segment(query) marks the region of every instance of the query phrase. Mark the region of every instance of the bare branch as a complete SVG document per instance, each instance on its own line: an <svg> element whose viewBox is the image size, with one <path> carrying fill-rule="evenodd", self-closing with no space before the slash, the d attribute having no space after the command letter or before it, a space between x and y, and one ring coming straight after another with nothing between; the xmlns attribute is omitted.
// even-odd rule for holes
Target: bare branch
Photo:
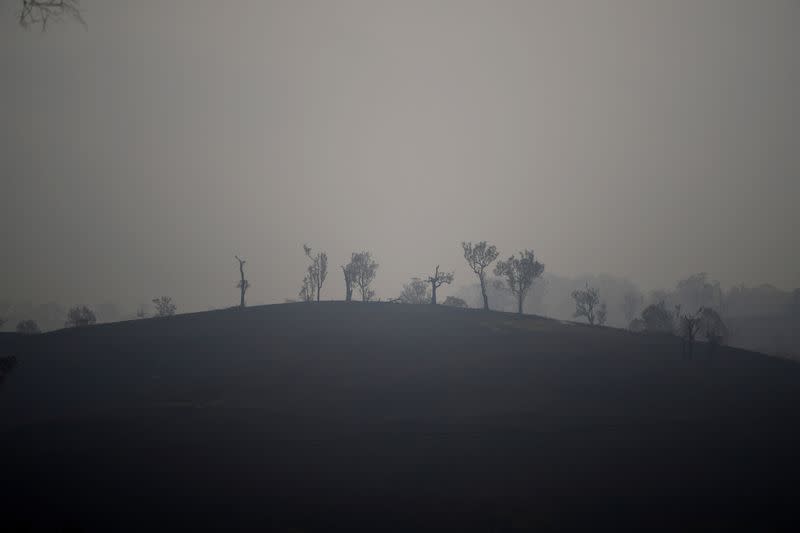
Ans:
<svg viewBox="0 0 800 533"><path fill-rule="evenodd" d="M39 25L42 31L46 30L47 25L50 20L59 21L66 17L70 17L75 19L85 27L87 26L80 9L80 0L22 0L22 5L19 15L19 24L26 29L32 26Z"/></svg>

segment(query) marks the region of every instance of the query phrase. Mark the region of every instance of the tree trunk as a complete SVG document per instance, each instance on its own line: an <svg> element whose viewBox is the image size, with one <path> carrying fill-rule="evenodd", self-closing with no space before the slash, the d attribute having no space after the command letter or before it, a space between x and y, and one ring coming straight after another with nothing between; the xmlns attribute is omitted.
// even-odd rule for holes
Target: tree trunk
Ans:
<svg viewBox="0 0 800 533"><path fill-rule="evenodd" d="M346 289L346 302L352 301L352 280L348 274L344 266L342 266L343 273L345 281Z"/></svg>
<svg viewBox="0 0 800 533"><path fill-rule="evenodd" d="M319 302L320 302L320 298L321 286L318 286L317 288L316 301Z"/></svg>
<svg viewBox="0 0 800 533"><path fill-rule="evenodd" d="M489 310L488 296L487 295L485 285L485 280L483 276L480 276L480 282L483 301L483 309L487 311Z"/></svg>
<svg viewBox="0 0 800 533"><path fill-rule="evenodd" d="M520 294L518 297L518 314L522 315L523 313L523 305L524 295Z"/></svg>
<svg viewBox="0 0 800 533"><path fill-rule="evenodd" d="M246 288L243 268L244 262L236 257L240 265L240 279L241 277L240 286L241 284L240 291L240 307L243 308L245 307L245 294Z"/></svg>
<svg viewBox="0 0 800 533"><path fill-rule="evenodd" d="M432 284L432 294L431 303L432 305L436 305L437 303L437 299L436 294L437 288L435 284Z"/></svg>

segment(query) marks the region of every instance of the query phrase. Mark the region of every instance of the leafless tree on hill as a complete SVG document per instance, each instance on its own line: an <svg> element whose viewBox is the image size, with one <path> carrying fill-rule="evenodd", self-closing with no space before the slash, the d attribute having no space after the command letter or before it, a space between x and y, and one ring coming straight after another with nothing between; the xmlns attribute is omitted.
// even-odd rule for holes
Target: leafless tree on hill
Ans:
<svg viewBox="0 0 800 533"><path fill-rule="evenodd" d="M250 286L250 282L245 278L244 273L244 266L246 261L240 258L237 254L235 257L239 263L240 279L236 286L236 287L240 289L240 307L244 308L246 304L245 301L245 294Z"/></svg>
<svg viewBox="0 0 800 533"><path fill-rule="evenodd" d="M177 306L173 302L171 297L167 296L161 296L152 300L156 310L155 317L164 317L173 316L177 310Z"/></svg>
<svg viewBox="0 0 800 533"><path fill-rule="evenodd" d="M483 310L489 310L488 296L486 290L486 279L485 270L499 255L495 245L488 245L486 241L481 241L474 245L470 242L462 242L464 257L472 271L478 276L483 300Z"/></svg>
<svg viewBox="0 0 800 533"><path fill-rule="evenodd" d="M494 275L505 277L505 287L516 297L517 301L518 314L522 314L524 301L529 290L537 278L541 277L544 272L544 265L535 259L534 251L530 250L525 250L520 252L518 257L512 255L507 260L498 262L494 270Z"/></svg>
<svg viewBox="0 0 800 533"><path fill-rule="evenodd" d="M78 327L91 325L96 323L96 315L87 305L78 305L73 307L68 311L67 320L65 323L65 327Z"/></svg>
<svg viewBox="0 0 800 533"><path fill-rule="evenodd" d="M585 289L576 290L572 292L572 297L575 302L576 308L573 316L576 318L585 317L588 321L590 325L594 325L596 320L595 308L600 304L598 289L589 287L587 282Z"/></svg>
<svg viewBox="0 0 800 533"><path fill-rule="evenodd" d="M428 304L431 300L431 294L427 282L419 278L413 278L410 282L404 285L401 294L396 300L401 303L418 305L423 304Z"/></svg>
<svg viewBox="0 0 800 533"><path fill-rule="evenodd" d="M440 265L437 265L433 276L429 276L426 281L431 284L431 297L430 302L433 306L437 304L437 289L444 284L451 284L454 279L454 272L439 272Z"/></svg>
<svg viewBox="0 0 800 533"><path fill-rule="evenodd" d="M312 254L312 250L308 245L304 244L303 246L306 256L311 260L311 264L308 266L307 273L310 282L313 287L313 292L316 296L316 302L320 301L322 287L327 276L327 254L323 252Z"/></svg>
<svg viewBox="0 0 800 533"><path fill-rule="evenodd" d="M352 297L354 285L354 270L351 262L346 265L342 265L341 268L342 269L345 283L346 294L345 301L349 302L352 301Z"/></svg>
<svg viewBox="0 0 800 533"><path fill-rule="evenodd" d="M350 263L348 266L352 277L352 281L361 294L362 301L366 302L372 300L375 294L369 285L374 281L379 264L372 259L370 252L364 251L352 254Z"/></svg>

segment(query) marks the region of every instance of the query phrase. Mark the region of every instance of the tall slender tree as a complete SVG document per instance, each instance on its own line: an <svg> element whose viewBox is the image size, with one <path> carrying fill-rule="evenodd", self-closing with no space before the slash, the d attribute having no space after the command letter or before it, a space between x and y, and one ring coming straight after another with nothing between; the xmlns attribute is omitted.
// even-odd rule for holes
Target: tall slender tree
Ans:
<svg viewBox="0 0 800 533"><path fill-rule="evenodd" d="M481 241L474 245L470 242L462 242L464 257L472 271L478 276L483 300L483 306L484 310L489 310L488 298L486 288L486 281L485 270L499 255L495 245L488 245L486 241Z"/></svg>
<svg viewBox="0 0 800 533"><path fill-rule="evenodd" d="M352 263L348 263L348 265L342 265L341 268L343 272L345 284L346 294L345 300L348 302L352 301L353 288L354 282L354 275L352 265Z"/></svg>
<svg viewBox="0 0 800 533"><path fill-rule="evenodd" d="M306 256L311 260L311 264L308 267L307 271L310 282L313 286L314 292L318 303L320 300L322 287L327 276L327 254L323 252L312 254L312 250L307 244L303 245Z"/></svg>
<svg viewBox="0 0 800 533"><path fill-rule="evenodd" d="M236 286L236 287L240 289L240 307L243 308L246 306L245 299L245 294L250 286L250 282L245 278L244 273L244 266L246 261L240 258L237 254L235 257L239 263L240 279Z"/></svg>

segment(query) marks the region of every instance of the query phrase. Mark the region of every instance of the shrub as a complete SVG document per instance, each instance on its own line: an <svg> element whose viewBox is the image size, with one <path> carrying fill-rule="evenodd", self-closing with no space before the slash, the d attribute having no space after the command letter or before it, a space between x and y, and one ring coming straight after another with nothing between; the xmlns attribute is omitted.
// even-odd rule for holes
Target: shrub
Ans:
<svg viewBox="0 0 800 533"><path fill-rule="evenodd" d="M672 332L674 328L673 314L667 310L664 301L661 301L657 304L653 304L649 306L642 311L642 320L644 324L644 330L648 332L654 332L659 333Z"/></svg>
<svg viewBox="0 0 800 533"><path fill-rule="evenodd" d="M65 327L76 327L92 325L96 323L96 317L94 312L86 305L79 305L71 308L67 315L67 320L65 323Z"/></svg>
<svg viewBox="0 0 800 533"><path fill-rule="evenodd" d="M171 297L167 296L163 296L153 299L152 301L156 309L156 317L162 317L171 316L175 314L177 309L176 305L172 301Z"/></svg>
<svg viewBox="0 0 800 533"><path fill-rule="evenodd" d="M452 296L448 296L444 301L442 305L465 309L469 307L463 299L456 297Z"/></svg>
<svg viewBox="0 0 800 533"><path fill-rule="evenodd" d="M23 320L18 323L16 327L16 332L23 334L35 334L42 333L37 323L33 320Z"/></svg>

